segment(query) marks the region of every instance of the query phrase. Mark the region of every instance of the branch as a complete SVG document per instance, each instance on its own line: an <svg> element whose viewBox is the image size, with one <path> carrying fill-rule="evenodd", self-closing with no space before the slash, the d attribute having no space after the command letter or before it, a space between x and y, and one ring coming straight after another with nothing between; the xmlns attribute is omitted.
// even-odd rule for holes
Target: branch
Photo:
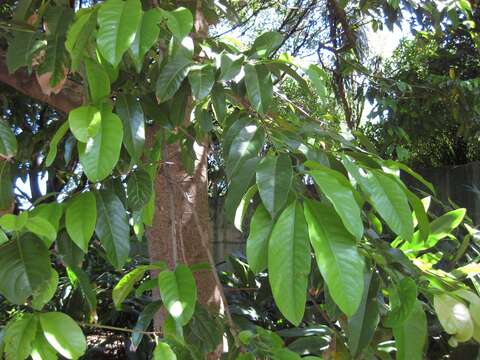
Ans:
<svg viewBox="0 0 480 360"><path fill-rule="evenodd" d="M62 112L67 113L73 109L81 105L83 101L83 87L79 84L71 80L67 80L60 94L48 96L43 93L34 75L32 74L28 74L25 69L21 69L12 74L9 73L5 60L5 56L4 52L0 51L0 82L1 82L34 99L47 104L56 109Z"/></svg>

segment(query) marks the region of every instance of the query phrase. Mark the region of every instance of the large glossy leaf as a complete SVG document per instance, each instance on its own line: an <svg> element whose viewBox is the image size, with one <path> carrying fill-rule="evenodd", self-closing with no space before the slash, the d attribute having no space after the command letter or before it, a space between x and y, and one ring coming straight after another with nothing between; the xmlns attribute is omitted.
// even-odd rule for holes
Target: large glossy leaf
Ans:
<svg viewBox="0 0 480 360"><path fill-rule="evenodd" d="M23 360L27 358L32 350L33 344L37 331L38 321L35 315L26 313L19 319L14 320L7 325L3 341L5 349L5 355L7 360Z"/></svg>
<svg viewBox="0 0 480 360"><path fill-rule="evenodd" d="M42 332L38 331L37 332L34 342L32 344L32 350L31 354L32 360L57 360L58 358L57 354L55 350L48 342Z"/></svg>
<svg viewBox="0 0 480 360"><path fill-rule="evenodd" d="M17 151L17 141L12 129L8 123L4 120L0 120L0 155L4 158L10 158L16 155Z"/></svg>
<svg viewBox="0 0 480 360"><path fill-rule="evenodd" d="M55 241L57 233L53 225L47 220L42 217L38 216L30 216L28 220L25 225L25 228L29 231L35 234L40 237L47 247L49 247Z"/></svg>
<svg viewBox="0 0 480 360"><path fill-rule="evenodd" d="M243 163L249 159L257 156L264 142L264 133L263 129L258 127L254 124L250 124L240 129L234 137L231 145L229 149L226 166L226 172L228 177L231 178L236 175Z"/></svg>
<svg viewBox="0 0 480 360"><path fill-rule="evenodd" d="M401 360L419 360L423 359L423 352L425 347L427 336L427 322L426 315L420 302L417 300L409 317L404 322L402 326L393 328L393 332L397 349L397 355L396 359Z"/></svg>
<svg viewBox="0 0 480 360"><path fill-rule="evenodd" d="M188 35L192 29L193 25L193 18L192 14L188 8L181 7L169 12L164 10L163 14L166 19L167 25L168 28L175 37L179 39L182 39Z"/></svg>
<svg viewBox="0 0 480 360"><path fill-rule="evenodd" d="M293 202L282 213L276 222L273 228L268 245L268 262L269 278L273 296L278 307L284 316L295 325L298 325L302 319L305 309L308 277L310 270L311 259L310 256L310 249L307 225L301 204L297 202Z"/></svg>
<svg viewBox="0 0 480 360"><path fill-rule="evenodd" d="M358 240L362 238L364 230L359 207L355 198L355 191L348 180L339 172L320 165L317 165L314 170L308 172L313 178L321 190L333 205L337 213L340 217L347 230Z"/></svg>
<svg viewBox="0 0 480 360"><path fill-rule="evenodd" d="M133 43L138 26L141 20L142 11L140 1L136 0L108 0L102 3L98 12L98 19L99 29L97 35L97 46L102 55L108 62L116 67L120 62L124 53L130 46Z"/></svg>
<svg viewBox="0 0 480 360"><path fill-rule="evenodd" d="M85 50L91 38L96 27L96 12L91 9L81 9L76 14L75 20L68 30L65 46L70 55L71 61L72 59L71 66L72 71L77 71L81 61L85 55Z"/></svg>
<svg viewBox="0 0 480 360"><path fill-rule="evenodd" d="M160 293L162 300L170 315L182 325L187 324L194 312L197 295L197 290L194 277L191 271L186 265L179 264L174 271L170 271L166 270L161 272L158 277Z"/></svg>
<svg viewBox="0 0 480 360"><path fill-rule="evenodd" d="M389 290L389 297L391 310L385 319L384 325L392 328L402 326L405 321L411 314L417 301L417 287L415 281L410 278L404 278L395 286L391 286Z"/></svg>
<svg viewBox="0 0 480 360"><path fill-rule="evenodd" d="M328 287L330 295L338 306L347 316L351 317L358 309L362 299L364 290L364 260L358 251L355 239L345 228L341 220L333 208L324 204L311 200L306 200L305 205L305 215L308 226L310 241L314 249L318 266L323 277Z"/></svg>
<svg viewBox="0 0 480 360"><path fill-rule="evenodd" d="M88 249L89 242L94 232L97 218L97 212L95 195L91 192L84 192L74 197L68 201L65 216L65 223L66 229L70 237L76 245L86 253Z"/></svg>
<svg viewBox="0 0 480 360"><path fill-rule="evenodd" d="M151 9L143 14L139 28L138 28L133 42L130 47L130 51L136 67L137 71L140 72L142 67L144 56L157 40L160 32L159 24L161 20L161 13L156 9Z"/></svg>
<svg viewBox="0 0 480 360"><path fill-rule="evenodd" d="M250 222L250 229L247 241L246 252L249 266L253 272L258 273L266 269L267 265L268 251L268 243L273 226L273 222L271 216L262 204L259 204L256 209Z"/></svg>
<svg viewBox="0 0 480 360"><path fill-rule="evenodd" d="M48 221L54 228L57 233L60 225L60 221L63 215L63 203L61 204L54 202L50 202L52 203L47 203L41 204L35 207L30 213L30 217L40 217Z"/></svg>
<svg viewBox="0 0 480 360"><path fill-rule="evenodd" d="M254 157L247 160L241 164L237 172L236 176L232 177L228 187L228 191L225 200L225 212L227 217L230 221L234 221L237 208L241 201L244 195L248 189L252 184L252 182L255 177L255 173L256 167L259 161L259 157Z"/></svg>
<svg viewBox="0 0 480 360"><path fill-rule="evenodd" d="M208 96L210 92L213 87L215 80L214 66L207 64L203 65L191 67L188 76L188 78L192 92L192 94L196 100L201 100Z"/></svg>
<svg viewBox="0 0 480 360"><path fill-rule="evenodd" d="M97 215L97 220L95 232L106 252L107 258L114 267L119 268L123 266L128 257L130 249L130 230L125 209L121 201L112 190L102 190L96 193Z"/></svg>
<svg viewBox="0 0 480 360"><path fill-rule="evenodd" d="M145 119L143 110L138 99L130 95L120 95L117 100L115 106L116 112L122 121L124 132L123 143L127 151L133 160L137 162L139 161L143 153L145 141Z"/></svg>
<svg viewBox="0 0 480 360"><path fill-rule="evenodd" d="M149 173L145 170L137 169L130 174L127 179L127 202L130 209L135 210L139 210L143 208L147 203L150 199L153 193L153 182Z"/></svg>
<svg viewBox="0 0 480 360"><path fill-rule="evenodd" d="M292 181L293 175L293 170L290 158L287 154L282 153L278 156L272 155L268 155L262 159L257 166L256 175L256 181L259 191L260 196L265 207L274 219L285 205Z"/></svg>
<svg viewBox="0 0 480 360"><path fill-rule="evenodd" d="M57 272L53 269L51 269L50 274L50 278L48 282L43 287L39 289L38 293L33 297L32 302L32 307L37 310L41 310L54 296L57 289L59 280L59 276Z"/></svg>
<svg viewBox="0 0 480 360"><path fill-rule="evenodd" d="M379 322L379 306L377 302L377 298L379 287L379 282L376 276L369 272L365 274L365 281L364 294L362 300L358 309L354 315L348 319L348 341L350 353L355 358L368 346L372 339Z"/></svg>
<svg viewBox="0 0 480 360"><path fill-rule="evenodd" d="M163 102L171 99L180 88L183 81L187 76L189 71L189 68L192 63L191 59L180 54L175 57L171 58L162 69L157 79L156 86L156 94L158 102Z"/></svg>
<svg viewBox="0 0 480 360"><path fill-rule="evenodd" d="M73 319L64 313L56 312L40 313L39 316L40 323L45 337L51 346L63 356L68 359L77 359L84 354L87 348L87 345L85 337L81 329Z"/></svg>
<svg viewBox="0 0 480 360"><path fill-rule="evenodd" d="M101 127L101 115L100 110L93 106L82 106L73 110L69 113L68 120L69 126L71 131L77 140L81 142L85 143L92 137L98 134Z"/></svg>
<svg viewBox="0 0 480 360"><path fill-rule="evenodd" d="M116 114L106 112L102 112L102 116L101 125L97 133L93 138L89 138L86 144L79 142L78 145L79 159L89 180L94 182L103 180L110 174L117 163L119 158L123 135L122 123Z"/></svg>
<svg viewBox="0 0 480 360"><path fill-rule="evenodd" d="M244 64L245 76L245 83L248 97L254 109L261 113L267 112L272 101L273 93L273 87L271 75L266 65L258 65Z"/></svg>
<svg viewBox="0 0 480 360"><path fill-rule="evenodd" d="M220 70L219 81L229 81L235 78L239 73L243 64L244 60L245 59L243 55L234 55L227 53L222 53L220 59Z"/></svg>
<svg viewBox="0 0 480 360"><path fill-rule="evenodd" d="M42 241L34 235L30 233L26 233L19 238L11 241L0 247L0 293L10 302L16 304L23 304L30 295L35 294L50 280L51 272L49 254L48 250Z"/></svg>
<svg viewBox="0 0 480 360"><path fill-rule="evenodd" d="M363 173L356 165L344 156L343 163L349 172L360 186L364 193L368 195L369 200L377 212L394 232L402 237L405 241L411 241L413 234L413 222L407 197L402 188L395 180L376 170L368 170Z"/></svg>
<svg viewBox="0 0 480 360"><path fill-rule="evenodd" d="M110 95L110 79L108 74L104 67L99 63L89 58L84 59L86 78L87 78L90 97L90 100L94 103L99 102L104 99Z"/></svg>

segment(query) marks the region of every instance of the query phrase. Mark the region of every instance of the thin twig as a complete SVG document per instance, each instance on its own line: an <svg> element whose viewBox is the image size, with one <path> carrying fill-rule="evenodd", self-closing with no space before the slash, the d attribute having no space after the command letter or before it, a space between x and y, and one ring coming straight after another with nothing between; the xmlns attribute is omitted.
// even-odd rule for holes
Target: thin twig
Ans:
<svg viewBox="0 0 480 360"><path fill-rule="evenodd" d="M149 331L135 330L131 329L112 326L107 325L95 324L91 324L82 322L78 322L79 325L83 327L87 327L104 329L108 330L124 332L131 333L138 333L146 335L155 336L161 336L163 332L153 331Z"/></svg>

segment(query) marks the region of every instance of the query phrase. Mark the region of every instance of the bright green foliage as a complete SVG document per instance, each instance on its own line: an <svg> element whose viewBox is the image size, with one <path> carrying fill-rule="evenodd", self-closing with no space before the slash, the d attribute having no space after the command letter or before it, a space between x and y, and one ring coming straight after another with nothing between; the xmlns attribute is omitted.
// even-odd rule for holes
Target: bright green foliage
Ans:
<svg viewBox="0 0 480 360"><path fill-rule="evenodd" d="M425 347L427 335L427 320L421 302L417 300L409 317L404 321L403 325L393 328L393 332L397 347L397 358L400 360L418 360L423 359L423 352Z"/></svg>
<svg viewBox="0 0 480 360"><path fill-rule="evenodd" d="M256 209L252 217L250 224L250 232L247 240L246 251L248 262L252 270L256 273L266 269L268 256L268 243L272 229L273 222L270 215L263 205L259 205Z"/></svg>
<svg viewBox="0 0 480 360"><path fill-rule="evenodd" d="M268 245L268 262L269 278L272 289L273 296L280 310L288 320L295 325L299 324L303 317L305 306L307 287L307 283L311 260L307 225L301 204L297 202L293 202L280 215L273 228Z"/></svg>
<svg viewBox="0 0 480 360"><path fill-rule="evenodd" d="M66 208L65 217L65 221L66 229L70 237L75 244L86 253L88 249L89 242L94 232L97 216L95 195L91 192L85 192L70 200Z"/></svg>
<svg viewBox="0 0 480 360"><path fill-rule="evenodd" d="M264 65L257 65L245 64L244 68L245 70L245 83L248 96L255 110L262 113L267 112L272 100L273 92L273 87L270 73L268 72L268 68Z"/></svg>
<svg viewBox="0 0 480 360"><path fill-rule="evenodd" d="M156 360L177 360L177 357L171 348L167 343L161 342L156 345L153 355L153 359Z"/></svg>

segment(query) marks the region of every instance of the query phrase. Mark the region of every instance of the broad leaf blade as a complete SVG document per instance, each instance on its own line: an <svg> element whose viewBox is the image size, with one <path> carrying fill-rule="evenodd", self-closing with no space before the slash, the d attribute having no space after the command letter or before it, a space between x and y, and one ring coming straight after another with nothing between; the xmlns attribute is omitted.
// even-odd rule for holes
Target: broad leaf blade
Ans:
<svg viewBox="0 0 480 360"><path fill-rule="evenodd" d="M88 249L89 242L94 232L97 218L97 212L95 195L91 192L84 192L69 201L66 209L65 218L65 224L67 232L75 244L86 253Z"/></svg>

